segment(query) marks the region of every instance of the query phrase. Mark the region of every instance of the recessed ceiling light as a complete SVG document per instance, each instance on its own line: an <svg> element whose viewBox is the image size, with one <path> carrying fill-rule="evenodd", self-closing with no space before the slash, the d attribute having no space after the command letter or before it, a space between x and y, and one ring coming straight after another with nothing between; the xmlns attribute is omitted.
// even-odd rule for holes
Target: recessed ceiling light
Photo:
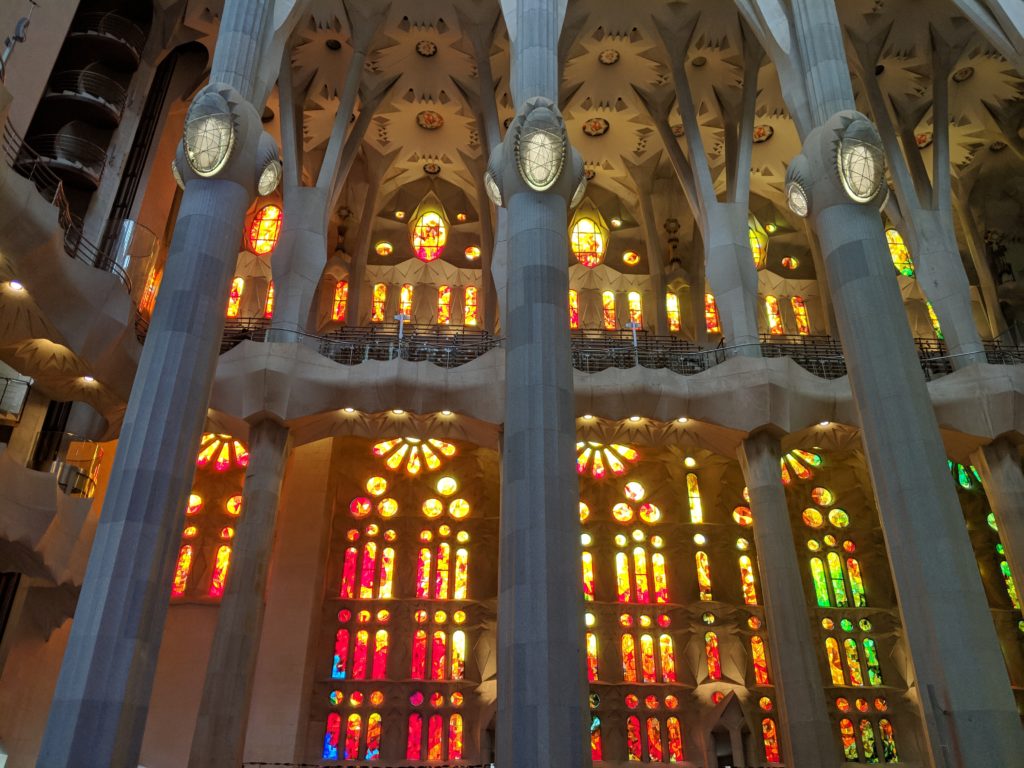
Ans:
<svg viewBox="0 0 1024 768"><path fill-rule="evenodd" d="M688 468L694 468L697 464L696 460L692 457L688 456L684 458L684 465Z"/></svg>
<svg viewBox="0 0 1024 768"><path fill-rule="evenodd" d="M405 211L401 210L396 210L394 213L395 218L399 220L401 220L405 218Z"/></svg>
<svg viewBox="0 0 1024 768"><path fill-rule="evenodd" d="M446 416L450 416L452 415L452 411L446 409L441 411L441 415Z"/></svg>
<svg viewBox="0 0 1024 768"><path fill-rule="evenodd" d="M629 417L629 421L633 422L637 422L641 420L641 416L635 415Z"/></svg>
<svg viewBox="0 0 1024 768"><path fill-rule="evenodd" d="M585 421L590 421L594 419L594 416L591 414L586 414L581 417Z"/></svg>
<svg viewBox="0 0 1024 768"><path fill-rule="evenodd" d="M684 416L685 417L679 417L677 420L678 423L686 423L690 420L688 418Z"/></svg>
<svg viewBox="0 0 1024 768"><path fill-rule="evenodd" d="M95 382L95 378L89 375L85 375L79 378L84 383L90 384Z"/></svg>
<svg viewBox="0 0 1024 768"><path fill-rule="evenodd" d="M621 227L623 223L622 219L617 217L613 217L610 221L612 228L617 228Z"/></svg>
<svg viewBox="0 0 1024 768"><path fill-rule="evenodd" d="M819 422L819 426L823 427L827 427L831 425L831 422L826 420L827 421L823 421Z"/></svg>
<svg viewBox="0 0 1024 768"><path fill-rule="evenodd" d="M405 410L401 409L392 409L392 413L395 415L401 415L405 414Z"/></svg>
<svg viewBox="0 0 1024 768"><path fill-rule="evenodd" d="M8 287L13 291L18 292L22 292L25 290L24 285L17 281L13 280L8 282Z"/></svg>
<svg viewBox="0 0 1024 768"><path fill-rule="evenodd" d="M352 413L354 412L354 408L350 407L346 407L342 409L345 413Z"/></svg>

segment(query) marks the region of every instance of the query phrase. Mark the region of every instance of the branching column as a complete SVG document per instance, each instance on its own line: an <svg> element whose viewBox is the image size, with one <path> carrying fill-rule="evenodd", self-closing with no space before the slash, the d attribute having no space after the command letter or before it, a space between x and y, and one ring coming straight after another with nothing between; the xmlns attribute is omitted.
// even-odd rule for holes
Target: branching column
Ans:
<svg viewBox="0 0 1024 768"><path fill-rule="evenodd" d="M780 473L781 450L778 439L761 431L747 438L738 452L750 498L758 565L768 630L771 640L771 656L779 708L779 720L783 736L781 745L787 766L794 768L826 768L839 765L839 754L834 744L815 646L810 627L785 492Z"/></svg>
<svg viewBox="0 0 1024 768"><path fill-rule="evenodd" d="M998 531L1015 584L1024 586L1024 474L1017 446L1004 436L978 450L973 457L982 479L985 491L998 525Z"/></svg>
<svg viewBox="0 0 1024 768"><path fill-rule="evenodd" d="M251 103L258 61L275 5L271 0L227 0L209 84L194 99L185 130L192 126L193 163L210 171L210 160L217 160L227 133L234 135L233 147L206 178L189 172L161 289L128 404L109 485L37 762L44 768L124 768L137 765L169 598L174 558L194 469L194 458L203 426L224 322L224 303L237 256L239 232L259 174L255 156L260 139L259 113Z"/></svg>

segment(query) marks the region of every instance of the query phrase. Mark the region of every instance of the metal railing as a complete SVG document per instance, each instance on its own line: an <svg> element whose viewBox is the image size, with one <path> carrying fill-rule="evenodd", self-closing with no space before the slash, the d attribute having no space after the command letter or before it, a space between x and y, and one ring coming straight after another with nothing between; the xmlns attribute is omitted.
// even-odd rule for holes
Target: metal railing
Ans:
<svg viewBox="0 0 1024 768"><path fill-rule="evenodd" d="M7 377L0 377L0 416L17 421L20 419L32 385L32 381L25 379L15 379Z"/></svg>
<svg viewBox="0 0 1024 768"><path fill-rule="evenodd" d="M30 155L23 152L18 162L23 163L41 164L74 173L86 179L95 186L101 177L106 156L105 150L88 139L65 134L45 134L32 137L26 144L31 151Z"/></svg>
<svg viewBox="0 0 1024 768"><path fill-rule="evenodd" d="M67 95L84 96L97 103L109 108L119 120L125 106L127 92L124 87L111 78L90 70L79 70L62 72L51 77L47 87L47 95L56 96Z"/></svg>
<svg viewBox="0 0 1024 768"><path fill-rule="evenodd" d="M826 379L833 379L845 376L847 372L845 360L840 343L829 336L771 335L762 334L760 340L762 357L789 357L801 367L818 377Z"/></svg>
<svg viewBox="0 0 1024 768"><path fill-rule="evenodd" d="M142 29L129 20L113 12L81 14L77 16L74 24L70 30L69 35L97 35L121 42L133 50L137 58L140 54L146 42L146 36Z"/></svg>
<svg viewBox="0 0 1024 768"><path fill-rule="evenodd" d="M629 368L638 366L654 369L664 368L683 375L691 375L705 370L716 363L719 350L702 350L691 342L669 336L653 336L644 331L637 331L635 346L632 331L573 330L571 334L571 352L573 368L584 372L593 373L612 368Z"/></svg>

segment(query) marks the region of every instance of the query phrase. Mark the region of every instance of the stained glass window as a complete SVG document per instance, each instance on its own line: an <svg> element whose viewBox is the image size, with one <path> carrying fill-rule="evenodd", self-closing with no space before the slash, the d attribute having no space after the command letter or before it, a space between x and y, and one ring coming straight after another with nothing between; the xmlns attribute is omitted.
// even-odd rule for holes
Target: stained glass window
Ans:
<svg viewBox="0 0 1024 768"><path fill-rule="evenodd" d="M270 253L276 245L280 234L282 219L282 212L280 208L274 205L267 205L260 209L256 214L250 226L249 233L249 244L252 251L260 256Z"/></svg>
<svg viewBox="0 0 1024 768"><path fill-rule="evenodd" d="M851 638L847 638L843 643L851 685L856 686L864 686L863 678L856 641Z"/></svg>
<svg viewBox="0 0 1024 768"><path fill-rule="evenodd" d="M631 634L627 633L621 637L621 647L623 671L623 678L625 682L637 682L637 671L635 641Z"/></svg>
<svg viewBox="0 0 1024 768"><path fill-rule="evenodd" d="M414 252L418 259L425 262L432 262L441 256L447 240L447 222L439 211L432 210L425 210L413 224L412 241Z"/></svg>
<svg viewBox="0 0 1024 768"><path fill-rule="evenodd" d="M663 752L660 723L657 717L648 717L646 724L649 760L653 762L662 762L664 757Z"/></svg>
<svg viewBox="0 0 1024 768"><path fill-rule="evenodd" d="M440 714L432 714L428 721L428 743L427 760L434 761L438 761L443 759L443 720Z"/></svg>
<svg viewBox="0 0 1024 768"><path fill-rule="evenodd" d="M596 715L592 715L591 722L590 737L592 760L597 761L603 760L603 748L601 734L601 719Z"/></svg>
<svg viewBox="0 0 1024 768"><path fill-rule="evenodd" d="M571 329L580 329L580 324L579 301L578 292L574 289L570 289L568 293L568 300L569 322Z"/></svg>
<svg viewBox="0 0 1024 768"><path fill-rule="evenodd" d="M715 632L707 632L705 635L705 651L708 673L709 680L717 680L721 679L722 674L718 639Z"/></svg>
<svg viewBox="0 0 1024 768"><path fill-rule="evenodd" d="M765 304L768 321L769 333L773 335L781 335L785 333L783 321L778 301L774 296L769 295L765 297Z"/></svg>
<svg viewBox="0 0 1024 768"><path fill-rule="evenodd" d="M579 217L573 226L570 235L570 246L573 253L579 263L588 268L593 268L600 264L603 260L607 246L606 237L602 227L593 219L588 217Z"/></svg>
<svg viewBox="0 0 1024 768"><path fill-rule="evenodd" d="M332 320L338 322L344 322L347 317L348 281L341 280L336 283L332 303Z"/></svg>
<svg viewBox="0 0 1024 768"><path fill-rule="evenodd" d="M684 756L682 730L680 722L678 718L673 716L666 719L666 729L668 734L669 750L669 761L674 763L684 761Z"/></svg>
<svg viewBox="0 0 1024 768"><path fill-rule="evenodd" d="M860 720L861 743L865 762L874 763L878 763L878 757L876 749L874 729L870 721L866 719Z"/></svg>
<svg viewBox="0 0 1024 768"><path fill-rule="evenodd" d="M703 522L703 515L698 476L694 473L687 473L686 478L688 503L690 515L690 522L695 523L699 523Z"/></svg>
<svg viewBox="0 0 1024 768"><path fill-rule="evenodd" d="M845 586L840 556L834 552L829 552L826 557L826 561L828 566L829 578L834 596L836 607L848 607L849 603Z"/></svg>
<svg viewBox="0 0 1024 768"><path fill-rule="evenodd" d="M901 234L894 228L888 228L885 232L886 238L893 264L896 269L899 273L911 278L915 276L914 265L908 249Z"/></svg>
<svg viewBox="0 0 1024 768"><path fill-rule="evenodd" d="M377 760L380 756L380 747L382 724L380 713L371 713L367 720L367 735L365 755L365 760Z"/></svg>
<svg viewBox="0 0 1024 768"><path fill-rule="evenodd" d="M587 660L588 681L593 682L598 680L598 656L597 639L595 634L588 632L585 637L585 641Z"/></svg>
<svg viewBox="0 0 1024 768"><path fill-rule="evenodd" d="M605 291L601 293L602 303L602 312L603 328L606 330L614 330L617 328L616 303L615 293L611 291Z"/></svg>
<svg viewBox="0 0 1024 768"><path fill-rule="evenodd" d="M886 763L898 763L899 759L895 742L893 727L888 719L884 718L879 720L879 730L882 744L883 758Z"/></svg>
<svg viewBox="0 0 1024 768"><path fill-rule="evenodd" d="M186 588L192 565L194 552L192 545L184 544L179 551L179 556L176 565L174 578L172 586L172 597L179 597L183 595Z"/></svg>
<svg viewBox="0 0 1024 768"><path fill-rule="evenodd" d="M414 712L409 715L408 720L406 758L417 760L421 758L422 748L422 729L423 727L422 716L419 712Z"/></svg>
<svg viewBox="0 0 1024 768"><path fill-rule="evenodd" d="M414 290L412 284L403 284L400 289L399 308L399 313L405 315L411 319L413 307L413 298Z"/></svg>
<svg viewBox="0 0 1024 768"><path fill-rule="evenodd" d="M768 245L768 235L758 220L752 214L748 220L748 230L749 244L751 249L753 261L756 269L761 270L766 266Z"/></svg>
<svg viewBox="0 0 1024 768"><path fill-rule="evenodd" d="M229 294L229 299L226 312L227 318L234 318L239 316L241 301L244 290L245 280L241 277L235 277L232 282Z"/></svg>
<svg viewBox="0 0 1024 768"><path fill-rule="evenodd" d="M825 641L826 652L832 683L834 685L845 685L845 679L838 642L833 637L827 637Z"/></svg>
<svg viewBox="0 0 1024 768"><path fill-rule="evenodd" d="M668 602L666 563L664 555L660 553L654 553L651 558L654 586L655 602L662 604Z"/></svg>
<svg viewBox="0 0 1024 768"><path fill-rule="evenodd" d="M451 715L449 719L448 750L448 760L461 760L463 756L463 720L462 716L456 713Z"/></svg>
<svg viewBox="0 0 1024 768"><path fill-rule="evenodd" d="M850 590L853 600L854 607L864 607L867 605L866 596L858 560L852 557L846 559L847 567L847 573L850 584Z"/></svg>
<svg viewBox="0 0 1024 768"><path fill-rule="evenodd" d="M856 744L855 730L852 721L848 718L842 718L839 724L843 755L845 760L852 762L858 762L858 752Z"/></svg>
<svg viewBox="0 0 1024 768"><path fill-rule="evenodd" d="M427 631L419 629L414 632L410 677L413 679L424 679L426 672L427 640Z"/></svg>
<svg viewBox="0 0 1024 768"><path fill-rule="evenodd" d="M373 287L371 306L371 322L378 323L385 321L385 310L387 298L387 285L383 283L376 283Z"/></svg>
<svg viewBox="0 0 1024 768"><path fill-rule="evenodd" d="M718 310L714 296L710 293L705 293L705 315L706 329L708 333L721 333L721 328Z"/></svg>
<svg viewBox="0 0 1024 768"><path fill-rule="evenodd" d="M877 652L877 648L875 640L866 637L863 641L864 652L868 675L868 684L874 686L881 686L883 682Z"/></svg>
<svg viewBox="0 0 1024 768"><path fill-rule="evenodd" d="M478 323L478 288L474 286L466 286L464 293L464 324L468 326L476 326Z"/></svg>
<svg viewBox="0 0 1024 768"><path fill-rule="evenodd" d="M780 762L780 753L775 723L771 718L764 718L762 721L762 736L765 752L765 760L770 763L776 763Z"/></svg>
<svg viewBox="0 0 1024 768"><path fill-rule="evenodd" d="M437 323L441 325L449 325L451 321L451 311L452 291L450 286L446 285L438 286Z"/></svg>
<svg viewBox="0 0 1024 768"><path fill-rule="evenodd" d="M344 753L341 759L350 760L356 760L359 756L358 752L362 728L362 719L360 715L356 713L351 713L347 720L344 747Z"/></svg>
<svg viewBox="0 0 1024 768"><path fill-rule="evenodd" d="M674 645L671 637L667 634L662 634L659 638L660 659L662 674L662 682L669 683L677 681L675 662Z"/></svg>
<svg viewBox="0 0 1024 768"><path fill-rule="evenodd" d="M582 556L583 584L585 601L593 601L595 596L595 591L593 561L593 555L588 551L583 551Z"/></svg>
<svg viewBox="0 0 1024 768"><path fill-rule="evenodd" d="M758 685L770 685L764 641L760 636L755 635L751 637L751 649L753 665L755 676L755 683Z"/></svg>
<svg viewBox="0 0 1024 768"><path fill-rule="evenodd" d="M640 292L632 291L627 294L627 298L630 322L642 327L643 323L642 298Z"/></svg>
<svg viewBox="0 0 1024 768"><path fill-rule="evenodd" d="M677 332L681 330L681 317L679 299L677 294L669 292L666 296L666 311L668 326L668 330L672 332Z"/></svg>
<svg viewBox="0 0 1024 768"><path fill-rule="evenodd" d="M231 547L224 545L218 548L215 559L214 567L209 590L210 597L221 597L224 592L225 584L231 557Z"/></svg>
<svg viewBox="0 0 1024 768"><path fill-rule="evenodd" d="M646 551L641 547L636 547L633 551L634 575L637 602L646 603L650 603L650 597L647 567L647 560Z"/></svg>
<svg viewBox="0 0 1024 768"><path fill-rule="evenodd" d="M813 584L818 607L828 607L831 605L830 600L825 572L824 565L821 559L817 557L812 557L810 563Z"/></svg>
<svg viewBox="0 0 1024 768"><path fill-rule="evenodd" d="M926 308L935 336L937 340L944 340L944 338L939 320L932 304L926 301Z"/></svg>
<svg viewBox="0 0 1024 768"><path fill-rule="evenodd" d="M338 746L339 746L341 723L341 718L339 714L332 712L328 715L325 733L322 754L323 759L332 759L337 760L339 756Z"/></svg>
<svg viewBox="0 0 1024 768"><path fill-rule="evenodd" d="M741 574L741 584L745 603L749 605L757 605L757 600L756 589L753 568L751 559L748 555L744 555L739 558L739 562Z"/></svg>
<svg viewBox="0 0 1024 768"><path fill-rule="evenodd" d="M618 552L615 556L615 560L617 591L617 597L619 602L629 602L631 598L631 588L628 565L628 560L627 555L623 552Z"/></svg>
<svg viewBox="0 0 1024 768"><path fill-rule="evenodd" d="M627 755L629 761L642 761L641 731L639 718L634 715L627 717Z"/></svg>
<svg viewBox="0 0 1024 768"><path fill-rule="evenodd" d="M344 628L338 630L335 641L332 668L332 678L337 679L345 679L347 676L347 667L349 640L349 631Z"/></svg>
<svg viewBox="0 0 1024 768"><path fill-rule="evenodd" d="M695 556L697 568L697 574L700 598L703 601L710 601L713 599L712 594L712 587L709 563L707 554L702 551L698 551Z"/></svg>
<svg viewBox="0 0 1024 768"><path fill-rule="evenodd" d="M375 634L373 659L371 669L371 678L376 679L384 679L387 677L386 672L386 668L389 645L389 636L387 630L379 629Z"/></svg>
<svg viewBox="0 0 1024 768"><path fill-rule="evenodd" d="M269 283L264 312L264 317L268 319L273 318L274 304L275 293L273 280Z"/></svg>
<svg viewBox="0 0 1024 768"><path fill-rule="evenodd" d="M809 335L811 332L808 312L805 300L799 296L791 296L791 305L796 323L797 329L799 335Z"/></svg>

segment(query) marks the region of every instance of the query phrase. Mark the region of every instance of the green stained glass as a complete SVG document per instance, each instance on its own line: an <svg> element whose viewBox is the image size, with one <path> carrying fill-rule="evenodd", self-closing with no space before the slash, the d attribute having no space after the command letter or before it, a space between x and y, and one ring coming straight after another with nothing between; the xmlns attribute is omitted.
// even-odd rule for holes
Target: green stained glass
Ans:
<svg viewBox="0 0 1024 768"><path fill-rule="evenodd" d="M969 466L970 471L973 475L979 485L983 485L982 480L978 471L973 465Z"/></svg>
<svg viewBox="0 0 1024 768"><path fill-rule="evenodd" d="M811 570L817 604L820 607L830 607L830 602L825 573L824 566L820 558L815 557L810 560Z"/></svg>
<svg viewBox="0 0 1024 768"><path fill-rule="evenodd" d="M827 556L827 561L830 580L835 598L835 606L843 608L850 606L846 590L841 563L839 556L833 552L829 552Z"/></svg>
<svg viewBox="0 0 1024 768"><path fill-rule="evenodd" d="M869 685L875 686L879 686L883 684L877 653L877 649L875 641L870 638L865 638L863 644L865 659L867 667Z"/></svg>
<svg viewBox="0 0 1024 768"><path fill-rule="evenodd" d="M883 756L885 763L898 763L899 759L896 747L892 725L888 719L882 718L879 722L879 728L882 745Z"/></svg>
<svg viewBox="0 0 1024 768"><path fill-rule="evenodd" d="M957 479L960 486L965 489L971 489L973 486L973 482L967 468L963 465L958 463L956 466L957 472Z"/></svg>
<svg viewBox="0 0 1024 768"><path fill-rule="evenodd" d="M859 608L867 606L866 594L861 574L859 563L857 559L851 557L847 559L847 573L849 578L850 588L854 606Z"/></svg>
<svg viewBox="0 0 1024 768"><path fill-rule="evenodd" d="M871 621L865 618L861 618L858 623L861 630L866 631L870 631L872 628Z"/></svg>
<svg viewBox="0 0 1024 768"><path fill-rule="evenodd" d="M997 555L1004 556L1005 552L1005 549L1001 543L997 543L995 547Z"/></svg>
<svg viewBox="0 0 1024 768"><path fill-rule="evenodd" d="M814 467L819 467L822 463L822 458L819 454L797 449L795 449L791 452L802 459L810 465Z"/></svg>
<svg viewBox="0 0 1024 768"><path fill-rule="evenodd" d="M1021 610L1021 606L1013 578L1007 561L1004 560L1000 562L1000 570L1004 579L1008 595L1015 609Z"/></svg>
<svg viewBox="0 0 1024 768"><path fill-rule="evenodd" d="M850 633L853 629L853 624L851 620L845 618L841 620L840 625L843 630Z"/></svg>
<svg viewBox="0 0 1024 768"><path fill-rule="evenodd" d="M998 528L996 520L993 512L989 512L986 518L987 523L991 529L998 532Z"/></svg>
<svg viewBox="0 0 1024 768"><path fill-rule="evenodd" d="M878 763L879 759L876 751L874 730L870 721L863 718L860 722L861 739L865 762L870 763Z"/></svg>

